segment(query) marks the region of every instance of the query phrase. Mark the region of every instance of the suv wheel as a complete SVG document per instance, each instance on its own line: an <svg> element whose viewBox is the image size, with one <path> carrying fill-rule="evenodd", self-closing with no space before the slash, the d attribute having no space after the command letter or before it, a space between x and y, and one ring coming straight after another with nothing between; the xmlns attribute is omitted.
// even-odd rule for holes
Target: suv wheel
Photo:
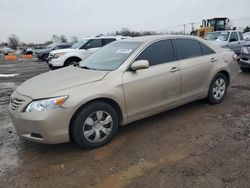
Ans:
<svg viewBox="0 0 250 188"><path fill-rule="evenodd" d="M118 126L118 116L116 110L110 105L104 102L94 102L96 103L92 103L85 107L80 110L75 119L72 126L72 134L73 138L78 145L85 148L95 148L99 147L108 143L115 134L117 132Z"/></svg>
<svg viewBox="0 0 250 188"><path fill-rule="evenodd" d="M209 103L214 104L216 104L222 102L224 100L227 90L228 85L228 81L224 74L223 74L220 73L215 76L210 85L207 99Z"/></svg>
<svg viewBox="0 0 250 188"><path fill-rule="evenodd" d="M64 63L64 67L69 66L71 65L78 66L80 61L82 60L78 58L71 58L65 61L67 62Z"/></svg>

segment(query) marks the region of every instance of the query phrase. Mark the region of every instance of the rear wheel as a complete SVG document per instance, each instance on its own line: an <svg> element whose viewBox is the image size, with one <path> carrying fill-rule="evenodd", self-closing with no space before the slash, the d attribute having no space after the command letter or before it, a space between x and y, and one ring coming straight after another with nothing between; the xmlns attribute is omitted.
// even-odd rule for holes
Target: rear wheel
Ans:
<svg viewBox="0 0 250 188"><path fill-rule="evenodd" d="M67 60L66 61L64 64L65 68L67 66L73 65L74 66L78 66L80 61L82 60L78 58L71 58Z"/></svg>
<svg viewBox="0 0 250 188"><path fill-rule="evenodd" d="M213 104L217 104L223 101L225 97L227 90L228 84L228 80L224 74L220 73L215 76L210 85L207 99L209 103Z"/></svg>
<svg viewBox="0 0 250 188"><path fill-rule="evenodd" d="M117 132L118 126L118 116L116 111L112 106L107 103L103 102L96 102L88 105L80 110L75 119L72 126L72 134L73 138L78 145L85 148L95 148L99 147L108 143L115 134Z"/></svg>

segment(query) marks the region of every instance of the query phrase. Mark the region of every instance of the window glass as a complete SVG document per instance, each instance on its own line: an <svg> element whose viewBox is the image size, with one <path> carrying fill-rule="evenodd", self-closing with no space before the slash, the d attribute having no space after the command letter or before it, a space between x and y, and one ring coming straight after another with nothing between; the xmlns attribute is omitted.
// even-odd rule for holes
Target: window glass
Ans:
<svg viewBox="0 0 250 188"><path fill-rule="evenodd" d="M237 32L232 32L230 38L230 42L238 41L238 36Z"/></svg>
<svg viewBox="0 0 250 188"><path fill-rule="evenodd" d="M202 56L202 53L200 45L198 41L190 39L175 39L176 48L178 53L179 58L181 59L185 59L195 57Z"/></svg>
<svg viewBox="0 0 250 188"><path fill-rule="evenodd" d="M81 40L73 45L73 46L70 47L73 49L83 49L83 48L85 45L86 44L89 42L89 39L85 39Z"/></svg>
<svg viewBox="0 0 250 188"><path fill-rule="evenodd" d="M154 43L149 46L138 56L136 60L148 60L150 65L151 66L160 64L173 61L175 60L175 58L174 54L171 40L162 40L164 41L159 41Z"/></svg>
<svg viewBox="0 0 250 188"><path fill-rule="evenodd" d="M103 45L105 45L114 41L116 41L116 39L112 38L105 38L107 39L103 39Z"/></svg>
<svg viewBox="0 0 250 188"><path fill-rule="evenodd" d="M213 41L227 41L230 33L225 31L220 31L222 32L212 32L208 33L205 37L206 40Z"/></svg>
<svg viewBox="0 0 250 188"><path fill-rule="evenodd" d="M105 46L90 56L80 63L80 67L87 69L104 70L108 70L109 71L117 69L134 51L137 48L141 45L141 43L135 42L114 42Z"/></svg>
<svg viewBox="0 0 250 188"><path fill-rule="evenodd" d="M215 52L211 49L204 45L205 44L200 43L203 55L205 55L214 54Z"/></svg>
<svg viewBox="0 0 250 188"><path fill-rule="evenodd" d="M95 48L102 47L102 40L100 39L94 39L90 41L86 46L88 48Z"/></svg>

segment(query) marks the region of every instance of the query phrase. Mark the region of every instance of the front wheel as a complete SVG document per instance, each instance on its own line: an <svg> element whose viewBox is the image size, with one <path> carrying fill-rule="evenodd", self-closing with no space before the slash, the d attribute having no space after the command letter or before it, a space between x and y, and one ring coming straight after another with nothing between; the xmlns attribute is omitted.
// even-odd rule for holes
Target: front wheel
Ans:
<svg viewBox="0 0 250 188"><path fill-rule="evenodd" d="M79 62L82 60L78 58L71 58L65 61L67 62L64 63L64 67L72 65L75 66L79 66Z"/></svg>
<svg viewBox="0 0 250 188"><path fill-rule="evenodd" d="M213 104L217 104L223 101L227 92L227 88L229 83L228 84L228 80L224 74L223 74L220 73L215 76L210 85L208 94L207 99L209 103Z"/></svg>
<svg viewBox="0 0 250 188"><path fill-rule="evenodd" d="M84 148L95 148L99 147L108 143L115 134L117 132L118 126L118 116L116 111L112 106L107 103L103 102L96 102L90 104L85 107L82 108L78 113L73 123L72 128L72 134L73 138L78 145Z"/></svg>

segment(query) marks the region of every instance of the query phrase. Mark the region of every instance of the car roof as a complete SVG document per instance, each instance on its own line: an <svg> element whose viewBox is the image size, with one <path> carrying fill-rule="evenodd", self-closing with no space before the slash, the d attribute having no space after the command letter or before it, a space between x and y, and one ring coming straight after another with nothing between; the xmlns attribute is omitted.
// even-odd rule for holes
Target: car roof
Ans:
<svg viewBox="0 0 250 188"><path fill-rule="evenodd" d="M132 38L129 36L122 36L118 35L120 36L101 36L87 37L82 39L82 40L97 39L105 39L110 38L119 39L123 39Z"/></svg>
<svg viewBox="0 0 250 188"><path fill-rule="evenodd" d="M131 38L122 40L122 42L148 42L156 40L167 39L181 38L194 39L199 39L198 37L186 35L151 35L149 36L144 36Z"/></svg>
<svg viewBox="0 0 250 188"><path fill-rule="evenodd" d="M214 33L227 32L242 32L238 30L221 30L223 31L219 31L209 32L210 33Z"/></svg>

